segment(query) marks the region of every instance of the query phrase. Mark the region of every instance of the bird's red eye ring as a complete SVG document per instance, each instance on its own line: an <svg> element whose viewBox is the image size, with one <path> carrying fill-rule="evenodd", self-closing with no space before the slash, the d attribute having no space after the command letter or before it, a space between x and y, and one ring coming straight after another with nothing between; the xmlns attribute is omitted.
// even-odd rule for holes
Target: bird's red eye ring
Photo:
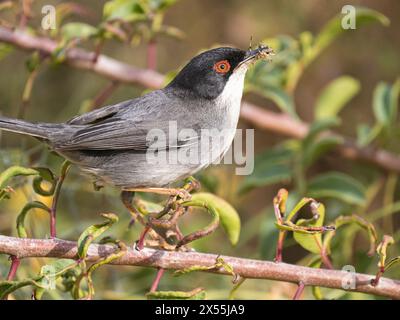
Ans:
<svg viewBox="0 0 400 320"><path fill-rule="evenodd" d="M228 61L227 60L223 60L214 64L214 67L213 67L216 72L219 73L225 74L226 73L230 70L231 67Z"/></svg>

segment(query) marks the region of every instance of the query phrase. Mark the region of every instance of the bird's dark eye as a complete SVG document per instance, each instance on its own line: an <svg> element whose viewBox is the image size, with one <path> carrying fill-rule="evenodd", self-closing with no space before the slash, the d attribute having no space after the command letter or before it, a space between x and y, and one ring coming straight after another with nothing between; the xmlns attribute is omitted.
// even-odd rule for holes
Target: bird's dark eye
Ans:
<svg viewBox="0 0 400 320"><path fill-rule="evenodd" d="M230 69L231 66L227 60L223 60L214 64L214 70L218 73L223 73L221 74L227 73Z"/></svg>

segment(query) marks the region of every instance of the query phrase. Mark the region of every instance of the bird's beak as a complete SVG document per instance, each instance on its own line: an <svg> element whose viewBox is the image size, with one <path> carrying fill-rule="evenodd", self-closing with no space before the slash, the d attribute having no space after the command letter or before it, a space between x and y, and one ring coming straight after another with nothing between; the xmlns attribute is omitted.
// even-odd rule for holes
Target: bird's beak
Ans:
<svg viewBox="0 0 400 320"><path fill-rule="evenodd" d="M264 58L268 59L269 58L275 54L272 48L269 47L264 45L260 45L257 49L251 50L251 49L247 51L245 56L243 60L239 63L235 69L235 70L243 66L248 66L258 60Z"/></svg>

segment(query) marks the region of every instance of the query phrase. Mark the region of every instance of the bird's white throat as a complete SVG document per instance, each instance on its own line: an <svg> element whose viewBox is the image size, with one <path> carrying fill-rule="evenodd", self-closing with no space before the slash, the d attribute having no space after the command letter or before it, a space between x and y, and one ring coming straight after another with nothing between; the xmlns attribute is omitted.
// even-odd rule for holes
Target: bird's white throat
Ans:
<svg viewBox="0 0 400 320"><path fill-rule="evenodd" d="M225 111L223 120L218 125L221 131L220 141L224 142L220 145L218 145L219 153L219 157L222 157L228 150L231 145L236 133L236 130L239 118L240 112L241 101L243 93L245 75L247 70L247 66L243 65L232 73L227 82L221 94L215 100L217 107ZM215 158L211 160L214 162Z"/></svg>
<svg viewBox="0 0 400 320"><path fill-rule="evenodd" d="M222 106L222 105L231 107L235 106L236 107L238 103L240 108L240 104L243 92L245 75L247 70L247 66L243 66L233 72L229 78L222 92L216 99L217 104Z"/></svg>
<svg viewBox="0 0 400 320"><path fill-rule="evenodd" d="M234 71L228 80L221 94L217 97L215 101L217 105L221 108L226 109L226 122L225 127L228 128L236 129L239 117L241 101L243 93L245 75L247 70L247 66L243 65Z"/></svg>

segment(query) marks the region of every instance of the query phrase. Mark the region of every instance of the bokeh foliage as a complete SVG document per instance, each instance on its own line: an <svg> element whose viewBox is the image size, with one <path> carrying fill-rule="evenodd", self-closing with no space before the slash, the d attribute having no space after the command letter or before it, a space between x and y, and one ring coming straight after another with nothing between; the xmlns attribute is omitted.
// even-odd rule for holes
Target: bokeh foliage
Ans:
<svg viewBox="0 0 400 320"><path fill-rule="evenodd" d="M231 218L222 218L222 224L228 232L228 237L236 246L232 247L221 230L192 244L196 250L273 260L279 230L274 223L273 198L279 188L284 187L290 191L285 203L290 216L299 215L296 226L312 226L335 225L338 230L334 233L319 234L316 242L314 236L294 232L287 234L284 251L284 261L316 267L321 267L320 251L317 243L325 247L335 268L350 264L359 272L376 273L377 265L384 263L388 241L377 247L379 255L371 252L386 233L392 235L395 243L387 251L390 258L399 256L399 218L395 215L400 209L398 172L386 172L375 166L359 163L343 164L333 150L345 142L344 136L328 134L350 124L350 133L361 147L383 148L394 153L399 153L398 140L399 136L398 105L400 89L399 70L392 70L392 78L375 84L369 103L362 108L372 115L366 122L355 123L346 111L360 95L365 95L363 79L354 74L339 72L317 91L312 87L313 103L308 106L310 130L304 139L280 139L275 143L258 145L254 172L248 177L240 178L232 176L231 168L211 168L198 175L204 190L224 198L238 210L242 218L241 235L238 239L238 222ZM165 19L185 1L155 0L115 0L102 2L95 13L80 3L57 2L57 29L48 31L41 30L34 18L28 32L51 37L60 44L50 58L44 59L37 53L18 58L26 61L19 111L11 110L13 116L17 114L46 113L47 106L36 105L35 88L40 88L41 81L51 82L44 74L63 73L66 48L73 46L83 46L102 53L110 42L113 49L127 47L131 50L142 50L142 57L155 42L161 51L163 41L187 42L192 35L174 25L176 21ZM296 119L302 119L301 99L302 82L310 83L309 70L342 36L350 39L365 30L393 28L385 15L371 8L357 7L357 30L344 30L340 23L342 15L333 10L332 18L313 32L299 30L296 35L263 35L262 42L274 48L276 55L271 62L259 62L247 73L245 91L246 95ZM9 189L0 178L0 197L9 199L0 203L0 234L17 235L16 223L19 212L33 211L24 220L27 229L18 229L19 236L48 237L48 209L52 203L52 197L32 190L31 181L36 179L36 187L48 183L46 190L51 190L55 175L37 167L49 167L54 172L59 172L63 160L21 136L8 143L9 134L1 134L0 173L13 189ZM119 213L119 220L112 226L106 222L103 236L112 236L117 247L116 238L130 244L138 238L140 228L128 228L129 216L118 200L118 190L107 188L95 193L90 182L73 167L62 189L58 214L58 238L79 239L85 248L88 233L98 230L99 214L105 212ZM18 271L18 279L31 279L26 286L36 285L35 296L42 297L40 282L45 280L46 265L53 264L61 276L57 286L72 292L75 298L93 294L92 280L96 289L95 298L144 298L154 276L154 271L136 268L103 266L89 277L83 291L73 286L82 270L70 268L71 261L51 261L47 259L25 259ZM161 282L161 289L190 292L196 286L206 287L207 298L227 298L232 285L228 278L198 273L177 278L167 274ZM289 285L248 280L234 293L237 298L288 298L294 289ZM96 90L85 83L86 91L71 98L75 105L66 107L65 116L91 109L97 92L103 86L94 80ZM306 297L351 299L367 297L354 293L313 288ZM210 223L208 215L183 216L182 229L189 233ZM301 209L305 197L312 197L323 203L317 218L313 220L308 209ZM16 24L20 6L14 4L0 8L5 20ZM18 52L8 45L0 44L0 64L7 64ZM70 294L57 290L47 290L42 298L70 298ZM28 298L31 292L30 286L12 293L15 298ZM0 257L0 272L4 278L10 265L6 257ZM129 98L142 92L124 87L121 91ZM20 170L18 176L9 181L10 167ZM386 276L399 277L399 268L392 267ZM161 198L145 195L144 200L159 204ZM207 193L197 196L210 202L212 195ZM195 291L191 297L204 297L204 291ZM48 88L62 91L63 82ZM63 121L56 115L51 120ZM7 92L7 82L2 84ZM3 104L10 102L5 97ZM225 226L234 223L234 228Z"/></svg>

